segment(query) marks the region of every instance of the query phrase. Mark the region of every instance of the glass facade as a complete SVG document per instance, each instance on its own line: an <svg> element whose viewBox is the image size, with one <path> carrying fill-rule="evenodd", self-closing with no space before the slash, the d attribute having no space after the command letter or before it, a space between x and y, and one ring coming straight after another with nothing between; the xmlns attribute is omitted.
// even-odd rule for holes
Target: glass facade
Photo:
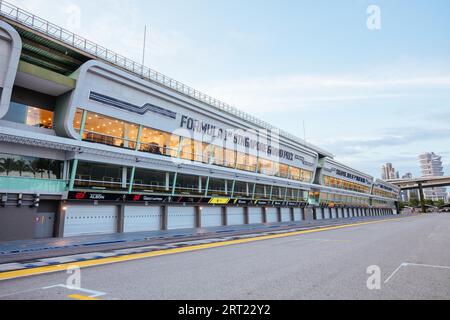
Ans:
<svg viewBox="0 0 450 320"><path fill-rule="evenodd" d="M80 189L110 190L117 191L127 191L130 184L131 168L124 167L106 164L93 163L80 161L78 164L75 179L74 187Z"/></svg>
<svg viewBox="0 0 450 320"><path fill-rule="evenodd" d="M25 124L34 127L49 129L53 129L53 112L40 108L13 102L11 102L10 107L7 114L4 116L3 120L11 121L17 123Z"/></svg>
<svg viewBox="0 0 450 320"><path fill-rule="evenodd" d="M327 205L333 204L342 205L354 206L367 207L369 204L369 198L354 196L342 195L324 192L320 192L320 204Z"/></svg>
<svg viewBox="0 0 450 320"><path fill-rule="evenodd" d="M298 181L311 182L313 172L310 171L265 159L219 146L205 143L158 130L123 121L91 112L86 111L84 128L82 128L83 116L83 110L78 109L74 119L74 128L79 134L82 130L82 140L125 148L171 157L179 157L185 160L207 164L211 164L246 171L259 173Z"/></svg>
<svg viewBox="0 0 450 320"><path fill-rule="evenodd" d="M17 177L54 180L62 179L63 165L64 165L63 161L24 156L0 153L0 176Z"/></svg>
<svg viewBox="0 0 450 320"><path fill-rule="evenodd" d="M324 176L323 179L323 183L325 186L352 191L363 193L370 193L370 189L369 186L352 182L351 182L333 177L328 176Z"/></svg>
<svg viewBox="0 0 450 320"><path fill-rule="evenodd" d="M394 193L383 190L376 188L374 188L373 193L373 194L378 196L387 198L396 199L398 198L398 195Z"/></svg>

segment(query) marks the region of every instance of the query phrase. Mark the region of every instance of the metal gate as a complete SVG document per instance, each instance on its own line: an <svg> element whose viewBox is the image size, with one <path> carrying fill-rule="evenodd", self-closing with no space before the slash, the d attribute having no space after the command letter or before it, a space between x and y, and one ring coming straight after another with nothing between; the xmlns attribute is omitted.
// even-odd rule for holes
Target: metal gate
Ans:
<svg viewBox="0 0 450 320"><path fill-rule="evenodd" d="M118 208L115 206L73 205L69 205L66 210L64 232L64 237L83 235L104 234L112 234L117 232L118 220Z"/></svg>
<svg viewBox="0 0 450 320"><path fill-rule="evenodd" d="M281 208L281 218L282 222L290 222L291 220L291 214L290 214L291 212L290 208Z"/></svg>
<svg viewBox="0 0 450 320"><path fill-rule="evenodd" d="M124 211L124 232L139 232L161 230L161 206L125 206Z"/></svg>
<svg viewBox="0 0 450 320"><path fill-rule="evenodd" d="M268 223L280 222L278 220L278 209L276 208L271 207L266 209L267 220L267 224Z"/></svg>
<svg viewBox="0 0 450 320"><path fill-rule="evenodd" d="M222 226L222 207L203 207L202 211L201 212L201 226L204 227L213 227Z"/></svg>
<svg viewBox="0 0 450 320"><path fill-rule="evenodd" d="M245 224L244 219L244 208L240 207L227 207L227 225L231 226L236 225L243 225Z"/></svg>
<svg viewBox="0 0 450 320"><path fill-rule="evenodd" d="M177 206L172 207L168 207L168 220L167 227L169 230L174 229L180 229L195 228L195 207L187 206L188 207Z"/></svg>
<svg viewBox="0 0 450 320"><path fill-rule="evenodd" d="M258 224L262 223L262 208L260 207L249 207L248 210L249 220L249 224Z"/></svg>

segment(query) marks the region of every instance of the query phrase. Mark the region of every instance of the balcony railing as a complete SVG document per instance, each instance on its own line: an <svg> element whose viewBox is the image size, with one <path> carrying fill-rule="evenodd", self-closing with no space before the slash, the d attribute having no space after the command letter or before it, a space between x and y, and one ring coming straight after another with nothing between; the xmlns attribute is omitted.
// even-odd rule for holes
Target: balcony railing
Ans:
<svg viewBox="0 0 450 320"><path fill-rule="evenodd" d="M14 192L18 191L39 192L51 194L56 194L64 192L68 190L68 181L63 180L59 180L39 179L22 177L8 176L0 176L0 189L4 192Z"/></svg>

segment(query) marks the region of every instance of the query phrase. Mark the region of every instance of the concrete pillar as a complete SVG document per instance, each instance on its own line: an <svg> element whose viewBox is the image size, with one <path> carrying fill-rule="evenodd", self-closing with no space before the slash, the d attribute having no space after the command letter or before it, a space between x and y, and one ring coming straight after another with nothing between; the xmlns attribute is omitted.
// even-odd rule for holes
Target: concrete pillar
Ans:
<svg viewBox="0 0 450 320"><path fill-rule="evenodd" d="M263 223L267 223L267 209L268 208L264 207L262 209L262 219Z"/></svg>
<svg viewBox="0 0 450 320"><path fill-rule="evenodd" d="M277 216L278 222L282 222L281 209L279 206L277 209Z"/></svg>
<svg viewBox="0 0 450 320"><path fill-rule="evenodd" d="M197 228L201 228L202 226L201 222L202 208L199 206L195 206L195 227Z"/></svg>
<svg viewBox="0 0 450 320"><path fill-rule="evenodd" d="M124 231L125 206L124 204L121 204L116 207L116 210L118 210L118 217L117 232L119 233L123 233Z"/></svg>
<svg viewBox="0 0 450 320"><path fill-rule="evenodd" d="M305 208L301 208L301 217L302 221L305 221L306 219L306 210Z"/></svg>
<svg viewBox="0 0 450 320"><path fill-rule="evenodd" d="M249 211L248 207L244 207L243 210L244 208L244 224L248 225L249 223Z"/></svg>
<svg viewBox="0 0 450 320"><path fill-rule="evenodd" d="M161 206L161 230L168 230L168 207L166 206Z"/></svg>
<svg viewBox="0 0 450 320"><path fill-rule="evenodd" d="M54 236L58 238L63 238L64 236L64 228L65 224L66 210L63 209L68 205L64 202L60 201L57 208L55 225Z"/></svg>
<svg viewBox="0 0 450 320"><path fill-rule="evenodd" d="M223 226L227 226L228 225L227 212L227 208L228 207L224 206L221 208L222 220L222 224Z"/></svg>
<svg viewBox="0 0 450 320"><path fill-rule="evenodd" d="M317 212L315 207L313 207L312 210L313 220L317 220Z"/></svg>
<svg viewBox="0 0 450 320"><path fill-rule="evenodd" d="M294 208L290 208L290 221L293 222L295 221Z"/></svg>

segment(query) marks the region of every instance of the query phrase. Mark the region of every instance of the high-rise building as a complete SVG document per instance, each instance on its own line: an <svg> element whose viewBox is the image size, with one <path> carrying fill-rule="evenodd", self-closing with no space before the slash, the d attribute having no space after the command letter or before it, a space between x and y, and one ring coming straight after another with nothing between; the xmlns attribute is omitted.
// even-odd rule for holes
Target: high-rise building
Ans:
<svg viewBox="0 0 450 320"><path fill-rule="evenodd" d="M419 158L422 176L425 177L432 177L443 176L444 174L442 160L441 156L438 155L433 152L429 153L420 154ZM426 200L431 200L435 201L440 200L448 201L448 196L446 188L431 188L424 190L424 196Z"/></svg>
<svg viewBox="0 0 450 320"><path fill-rule="evenodd" d="M387 163L381 167L381 176L382 180L397 179L399 178L399 173L397 172L396 171L392 164L393 163Z"/></svg>

